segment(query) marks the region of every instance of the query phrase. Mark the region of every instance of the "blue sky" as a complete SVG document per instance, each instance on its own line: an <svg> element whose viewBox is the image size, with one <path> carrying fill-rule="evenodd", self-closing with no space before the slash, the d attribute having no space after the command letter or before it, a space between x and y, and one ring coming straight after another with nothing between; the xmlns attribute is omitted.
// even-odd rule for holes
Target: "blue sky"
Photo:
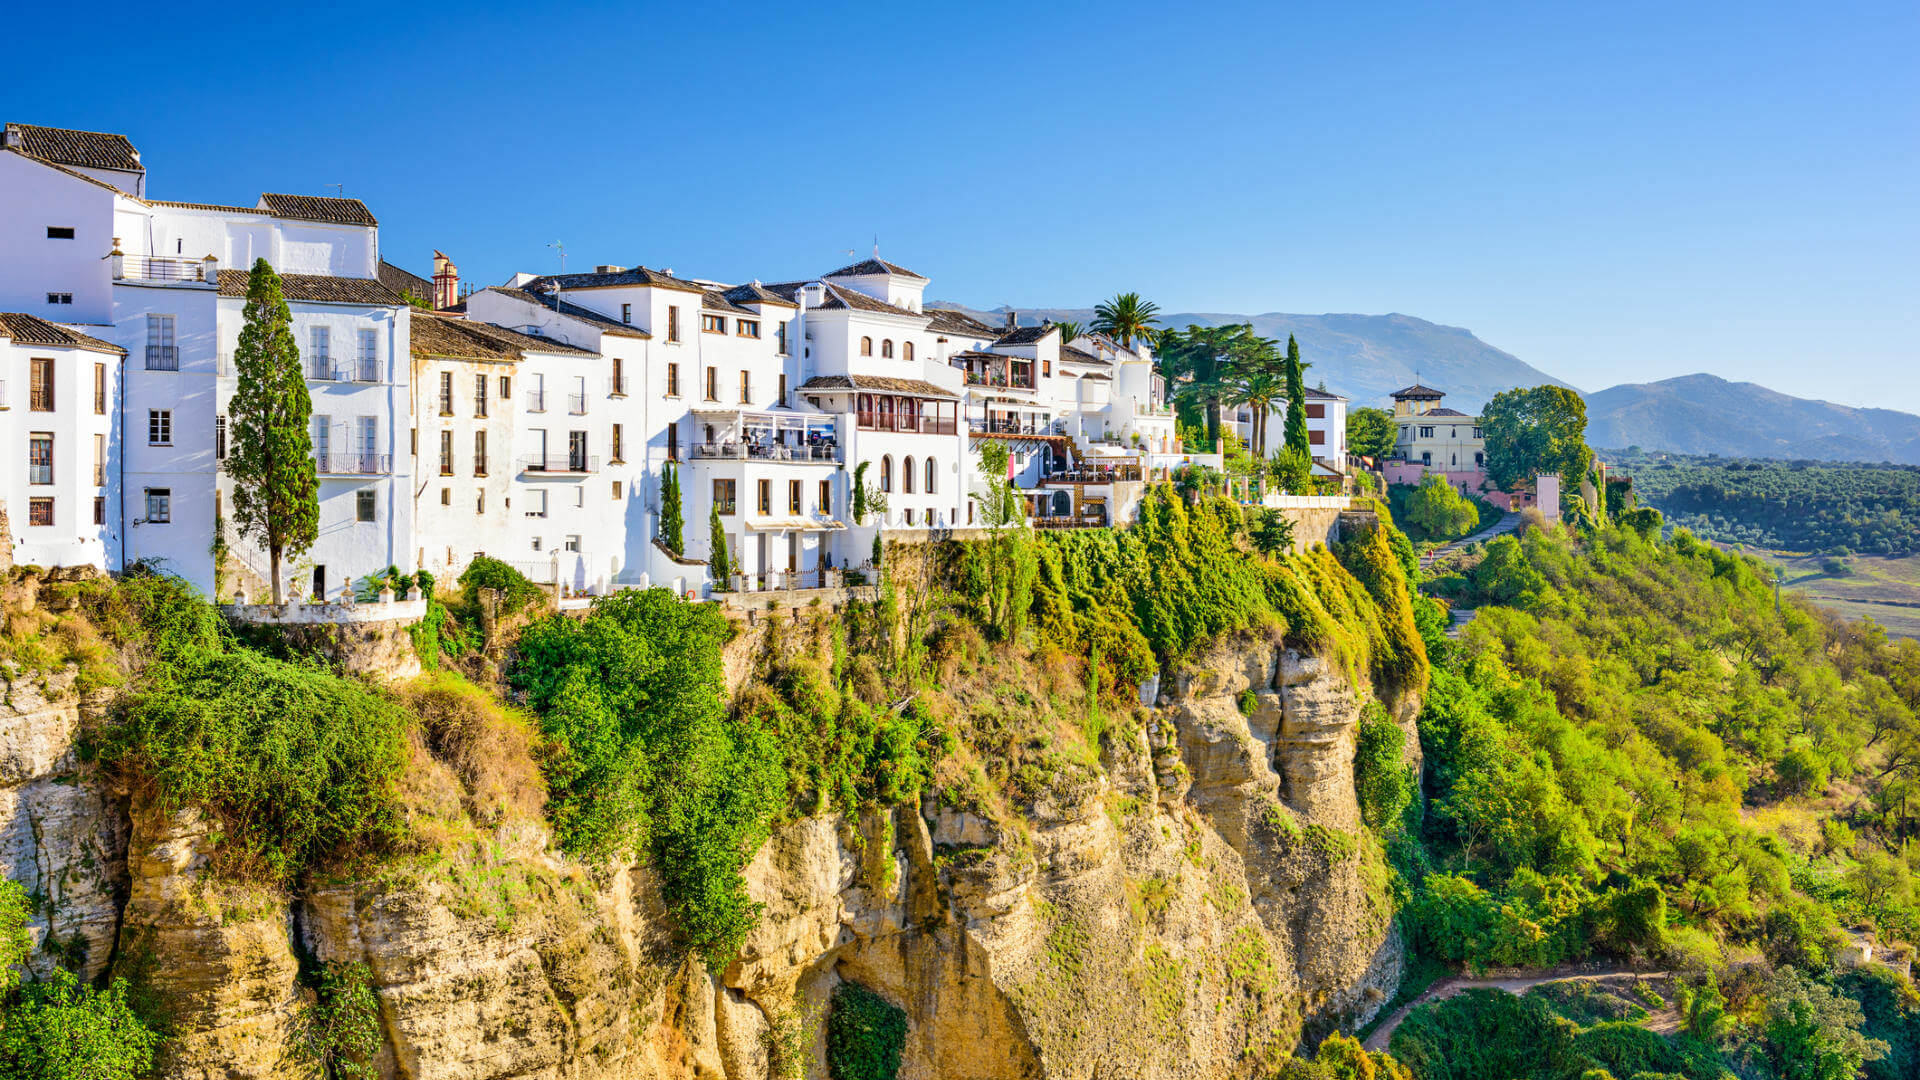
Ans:
<svg viewBox="0 0 1920 1080"><path fill-rule="evenodd" d="M710 278L774 280L821 272L870 247L935 279L930 295L977 305L1080 306L1131 288L1175 310L1406 313L1458 326L1586 389L1704 370L1807 396L1920 411L1920 33L1920 4L1872 4L1217 5L1194 11L1168 4L422 6L27 6L9 16L13 39L50 45L10 50L3 119L126 132L143 151L154 197L250 203L260 190L324 193L337 183L375 209L387 257L422 273L438 246L477 283L560 266L550 241L565 242L571 268L634 262Z"/></svg>

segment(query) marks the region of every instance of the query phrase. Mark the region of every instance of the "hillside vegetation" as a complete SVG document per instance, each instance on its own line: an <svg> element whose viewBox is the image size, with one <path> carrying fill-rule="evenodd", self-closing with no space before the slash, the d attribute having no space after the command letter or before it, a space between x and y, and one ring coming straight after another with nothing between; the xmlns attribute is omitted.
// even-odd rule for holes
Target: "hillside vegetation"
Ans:
<svg viewBox="0 0 1920 1080"><path fill-rule="evenodd" d="M1608 461L1631 472L1639 499L1662 511L1671 525L1688 528L1703 539L1807 553L1858 553L1904 556L1920 553L1920 467L1754 459L1705 458L1631 451L1609 452Z"/></svg>
<svg viewBox="0 0 1920 1080"><path fill-rule="evenodd" d="M1920 464L1920 416L1888 409L1855 408L1830 402L1793 397L1749 382L1734 382L1707 374L1692 374L1651 383L1618 385L1587 395L1590 424L1589 441L1596 446L1621 447L1635 446L1681 454L1742 456Z"/></svg>

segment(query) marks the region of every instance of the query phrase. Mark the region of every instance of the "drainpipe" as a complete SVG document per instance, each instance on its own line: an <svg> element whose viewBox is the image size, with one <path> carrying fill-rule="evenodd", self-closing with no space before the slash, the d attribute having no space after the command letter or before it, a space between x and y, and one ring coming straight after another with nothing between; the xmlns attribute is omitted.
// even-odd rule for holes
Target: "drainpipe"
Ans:
<svg viewBox="0 0 1920 1080"><path fill-rule="evenodd" d="M127 568L126 555L126 545L127 531L125 505L125 481L126 447L125 428L127 405L127 382L126 367L129 354L121 356L116 390L121 418L121 437L115 441L120 444L120 451L117 455L118 484L115 494L117 525L118 569L123 571ZM216 462L216 487L218 465Z"/></svg>
<svg viewBox="0 0 1920 1080"><path fill-rule="evenodd" d="M394 380L398 369L396 360L400 346L398 327L400 316L407 309L395 309L389 320L389 353L387 377L388 435L390 469L386 481L389 511L387 521L388 565L403 565L403 560L394 557L397 525L397 500L395 495L400 456L397 450L396 386Z"/></svg>

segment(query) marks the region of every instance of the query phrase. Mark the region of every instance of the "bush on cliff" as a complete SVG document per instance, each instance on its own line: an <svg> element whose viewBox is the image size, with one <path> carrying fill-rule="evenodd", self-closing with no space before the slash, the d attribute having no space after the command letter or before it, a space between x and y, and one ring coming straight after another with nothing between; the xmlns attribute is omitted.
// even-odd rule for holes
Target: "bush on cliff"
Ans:
<svg viewBox="0 0 1920 1080"><path fill-rule="evenodd" d="M26 930L31 902L18 882L0 878L0 1080L134 1080L150 1071L158 1038L136 1015L128 1003L128 983L116 978L103 990L81 983L73 973L58 967L47 978L22 981L20 970L32 948Z"/></svg>

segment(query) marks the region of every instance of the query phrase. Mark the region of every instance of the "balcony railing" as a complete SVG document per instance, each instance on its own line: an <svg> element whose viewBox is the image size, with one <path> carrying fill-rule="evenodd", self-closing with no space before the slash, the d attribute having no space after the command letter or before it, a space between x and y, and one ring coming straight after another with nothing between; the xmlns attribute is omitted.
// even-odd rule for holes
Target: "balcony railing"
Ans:
<svg viewBox="0 0 1920 1080"><path fill-rule="evenodd" d="M859 412L857 416L857 426L869 430L934 434L955 434L956 424L952 418L931 418L916 414L907 414L876 412Z"/></svg>
<svg viewBox="0 0 1920 1080"><path fill-rule="evenodd" d="M625 397L629 392L629 376L609 376L609 396Z"/></svg>
<svg viewBox="0 0 1920 1080"><path fill-rule="evenodd" d="M391 472L391 456L373 453L317 451L315 457L317 470L320 474L333 475L384 475Z"/></svg>
<svg viewBox="0 0 1920 1080"><path fill-rule="evenodd" d="M353 381L368 383L381 382L381 373L377 361L369 360L361 360L356 366L353 377Z"/></svg>
<svg viewBox="0 0 1920 1080"><path fill-rule="evenodd" d="M1044 478L1045 482L1082 483L1102 484L1120 481L1140 481L1142 477L1142 469L1138 464L1131 463L1105 468L1063 470L1048 474Z"/></svg>
<svg viewBox="0 0 1920 1080"><path fill-rule="evenodd" d="M170 257L119 255L118 279L169 282L206 282L206 260Z"/></svg>
<svg viewBox="0 0 1920 1080"><path fill-rule="evenodd" d="M544 413L546 409L546 396L543 390L528 391L526 395L527 405L527 412L534 413Z"/></svg>
<svg viewBox="0 0 1920 1080"><path fill-rule="evenodd" d="M601 469L599 456L573 455L564 454L560 455L526 455L520 459L520 471L524 473L559 474L583 474L596 473Z"/></svg>
<svg viewBox="0 0 1920 1080"><path fill-rule="evenodd" d="M1019 380L1006 374L966 371L966 381L968 385L1030 390L1035 389L1035 382L1031 376Z"/></svg>
<svg viewBox="0 0 1920 1080"><path fill-rule="evenodd" d="M805 463L811 462L830 463L841 460L841 449L835 444L820 443L798 446L775 444L763 445L734 442L736 443L696 443L691 446L691 455L694 459L741 460Z"/></svg>
<svg viewBox="0 0 1920 1080"><path fill-rule="evenodd" d="M147 345L145 349L145 366L147 370L172 371L179 371L179 351L178 346Z"/></svg>
<svg viewBox="0 0 1920 1080"><path fill-rule="evenodd" d="M568 394L568 402L569 412L573 415L584 415L587 411L587 396L583 393Z"/></svg>
<svg viewBox="0 0 1920 1080"><path fill-rule="evenodd" d="M1042 436L1064 434L1064 426L1057 423L1038 419L1027 420L998 417L1000 418L969 418L968 422L970 431L989 434Z"/></svg>

